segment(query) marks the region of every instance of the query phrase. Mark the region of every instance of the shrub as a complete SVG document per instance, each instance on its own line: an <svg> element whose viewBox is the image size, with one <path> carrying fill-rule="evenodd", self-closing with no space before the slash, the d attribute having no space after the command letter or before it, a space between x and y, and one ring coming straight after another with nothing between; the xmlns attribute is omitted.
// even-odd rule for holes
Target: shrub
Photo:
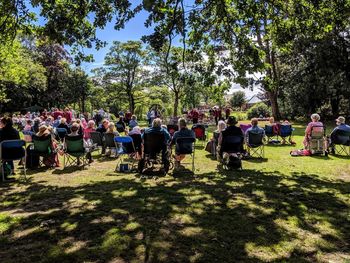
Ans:
<svg viewBox="0 0 350 263"><path fill-rule="evenodd" d="M258 103L253 106L253 107L248 110L247 115L248 119L255 118L255 117L257 118L261 116L263 116L265 117L270 115L270 108L264 103Z"/></svg>
<svg viewBox="0 0 350 263"><path fill-rule="evenodd" d="M235 112L230 115L235 117L237 121L240 121L247 120L247 114L244 112Z"/></svg>

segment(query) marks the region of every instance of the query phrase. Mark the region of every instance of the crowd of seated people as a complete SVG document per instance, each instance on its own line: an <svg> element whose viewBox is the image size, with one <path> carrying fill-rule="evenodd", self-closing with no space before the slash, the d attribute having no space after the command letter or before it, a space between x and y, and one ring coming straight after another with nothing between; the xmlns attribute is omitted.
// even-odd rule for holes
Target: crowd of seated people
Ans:
<svg viewBox="0 0 350 263"><path fill-rule="evenodd" d="M142 135L142 139L149 134L159 133L164 135L164 146L162 150L162 160L165 166L169 166L169 160L168 147L176 144L176 139L183 137L195 137L194 131L187 128L186 120L182 118L178 118L178 130L174 133L172 138L167 130L167 126L162 124L162 120L158 118L154 118L152 122L152 126L143 131L139 125L136 116L128 113L129 118L126 122L122 114L120 116L118 122L114 123L109 119L104 117L110 114L105 114L100 110L93 116L89 116L81 115L81 118L76 118L77 114L68 108L61 110L56 108L49 112L44 110L41 114L31 113L11 117L2 117L0 123L0 142L5 140L18 139L20 138L18 131L13 127L14 123L24 131L32 132L36 137L41 138L51 135L52 141L52 153L51 160L54 160L54 166L59 166L59 161L58 156L60 143L55 132L56 127L67 130L67 136L82 136L87 148L91 146L91 132L95 132L111 134L118 137L122 134L129 135ZM217 128L214 132L210 142L210 153L216 152L219 161L225 149L225 138L232 136L237 136L243 139L238 151L245 155L246 151L243 144L247 142L247 134L251 132L265 135L265 130L259 126L258 119L254 117L251 121L251 127L243 132L241 128L236 126L237 122L234 116L229 116L226 121L218 120ZM345 118L341 116L336 119L336 127L325 141L325 148L334 153L335 137L336 132L340 130L350 133L350 126L345 124ZM316 129L325 129L318 114L311 114L311 121L306 128L303 143L305 149L310 148L310 139L312 131ZM273 131L278 134L283 125L290 125L289 121L277 122L272 118L269 118L269 125L273 126ZM175 148L175 167L178 167L185 156L178 153ZM26 141L30 141L31 135L27 134L23 137ZM88 161L93 162L91 154L88 154ZM13 171L13 162L8 162L12 169ZM130 131L127 126L128 122Z"/></svg>

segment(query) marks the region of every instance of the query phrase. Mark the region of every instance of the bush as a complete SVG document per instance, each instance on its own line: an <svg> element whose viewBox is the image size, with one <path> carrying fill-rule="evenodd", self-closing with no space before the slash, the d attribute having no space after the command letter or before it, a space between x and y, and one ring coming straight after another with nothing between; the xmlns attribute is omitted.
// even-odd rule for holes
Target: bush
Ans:
<svg viewBox="0 0 350 263"><path fill-rule="evenodd" d="M248 110L247 115L248 119L255 118L257 118L261 116L265 117L270 115L271 110L270 109L265 103L258 103L253 106L253 107Z"/></svg>
<svg viewBox="0 0 350 263"><path fill-rule="evenodd" d="M247 114L244 112L235 112L230 115L235 117L237 121L240 121L247 120Z"/></svg>

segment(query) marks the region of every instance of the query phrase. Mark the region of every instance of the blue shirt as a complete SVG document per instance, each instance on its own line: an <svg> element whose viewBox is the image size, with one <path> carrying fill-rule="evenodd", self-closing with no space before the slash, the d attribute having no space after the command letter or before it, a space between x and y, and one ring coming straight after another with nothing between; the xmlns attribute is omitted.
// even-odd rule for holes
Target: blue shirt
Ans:
<svg viewBox="0 0 350 263"><path fill-rule="evenodd" d="M138 122L135 120L130 120L129 125L129 126L132 130L135 126L138 126Z"/></svg>
<svg viewBox="0 0 350 263"><path fill-rule="evenodd" d="M261 134L265 134L265 130L262 128L258 126L253 126L249 128L248 128L246 132L246 136L250 130L252 132L254 133Z"/></svg>
<svg viewBox="0 0 350 263"><path fill-rule="evenodd" d="M343 123L339 125L340 126L335 127L332 133L337 130L345 131L346 132L350 132L350 126L346 124Z"/></svg>

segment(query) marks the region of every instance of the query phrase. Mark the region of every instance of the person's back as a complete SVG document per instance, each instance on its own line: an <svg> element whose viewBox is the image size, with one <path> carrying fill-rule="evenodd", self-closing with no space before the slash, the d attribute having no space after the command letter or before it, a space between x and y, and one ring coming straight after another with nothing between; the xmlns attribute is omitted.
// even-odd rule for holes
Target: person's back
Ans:
<svg viewBox="0 0 350 263"><path fill-rule="evenodd" d="M344 123L340 124L338 127L334 128L337 129L341 131L348 132L350 132L350 126Z"/></svg>
<svg viewBox="0 0 350 263"><path fill-rule="evenodd" d="M173 138L173 140L176 140L178 138L188 137L192 137L195 138L195 134L194 134L193 130L191 130L186 127L185 128L181 128L180 130L175 132Z"/></svg>
<svg viewBox="0 0 350 263"><path fill-rule="evenodd" d="M56 127L59 128L63 128L67 130L68 133L70 130L67 124L65 123L61 123Z"/></svg>
<svg viewBox="0 0 350 263"><path fill-rule="evenodd" d="M0 129L0 142L7 140L13 140L20 139L19 133L16 129L11 126L5 126L4 128Z"/></svg>
<svg viewBox="0 0 350 263"><path fill-rule="evenodd" d="M219 151L218 158L221 159L223 152L225 152L227 150L226 139L228 137L235 136L240 137L242 138L241 145L238 146L240 152L242 152L244 151L243 146L243 133L241 129L239 127L235 126L237 123L237 122L234 116L229 116L229 117L227 120L227 125L228 125L226 129L222 131L219 137L218 144L219 142Z"/></svg>
<svg viewBox="0 0 350 263"><path fill-rule="evenodd" d="M224 131L223 129L222 134L224 137L229 136L243 136L243 132L242 131L239 127L235 126L228 126Z"/></svg>
<svg viewBox="0 0 350 263"><path fill-rule="evenodd" d="M145 129L144 135L145 134L156 133L160 134L164 134L164 135L166 142L169 141L170 137L170 135L164 128L160 127L152 127Z"/></svg>
<svg viewBox="0 0 350 263"><path fill-rule="evenodd" d="M247 129L246 134L246 135L250 132L252 132L258 134L265 134L265 130L262 128L258 126L258 120L257 118L253 118L251 121L252 126L251 127Z"/></svg>

